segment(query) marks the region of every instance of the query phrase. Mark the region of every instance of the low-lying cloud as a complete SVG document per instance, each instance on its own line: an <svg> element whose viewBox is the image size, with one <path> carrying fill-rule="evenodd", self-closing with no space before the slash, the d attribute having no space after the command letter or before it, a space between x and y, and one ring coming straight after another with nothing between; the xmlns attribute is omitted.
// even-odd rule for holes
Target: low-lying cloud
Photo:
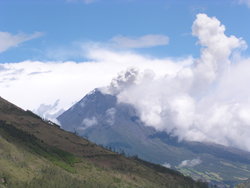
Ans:
<svg viewBox="0 0 250 188"><path fill-rule="evenodd" d="M95 125L99 123L98 122L96 118L97 117L93 117L89 118L84 118L82 122L82 125L84 125L84 128L87 128Z"/></svg>
<svg viewBox="0 0 250 188"><path fill-rule="evenodd" d="M171 164L167 163L168 162L166 162L161 165L167 168L171 168Z"/></svg>
<svg viewBox="0 0 250 188"><path fill-rule="evenodd" d="M40 115L43 119L50 120L58 124L60 124L57 120L56 118L64 112L64 110L63 109L59 107L59 103L60 101L59 99L54 102L56 103L49 105L51 104L40 104L40 105L37 109L33 109L33 112Z"/></svg>
<svg viewBox="0 0 250 188"><path fill-rule="evenodd" d="M196 159L186 160L182 161L179 165L178 167L182 168L185 167L193 167L198 165L202 163L202 161L198 158L194 158Z"/></svg>
<svg viewBox="0 0 250 188"><path fill-rule="evenodd" d="M112 78L116 77L117 73L127 69L127 68L136 66L139 69L151 69L159 75L164 75L180 69L183 64L189 64L192 62L192 58L173 60L169 58L163 59L148 57L131 52L117 52L100 48L90 48L87 54L87 56L90 60L86 62L75 62L71 61L63 62L53 62L27 61L16 63L9 63L1 64L0 71L0 95L4 98L25 109L29 109L40 113L38 114L44 117L51 117L47 112L46 116L44 110L38 109L41 104L48 106L54 106L55 102L59 99L56 108L59 111L68 109L76 102L89 92L96 88L103 87L109 85ZM57 112L50 109L49 111L54 114Z"/></svg>

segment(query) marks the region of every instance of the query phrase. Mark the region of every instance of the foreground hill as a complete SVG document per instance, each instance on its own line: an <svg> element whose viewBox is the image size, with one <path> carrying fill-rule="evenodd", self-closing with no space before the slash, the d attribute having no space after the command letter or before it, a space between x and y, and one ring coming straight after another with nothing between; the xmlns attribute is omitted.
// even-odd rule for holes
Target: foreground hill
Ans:
<svg viewBox="0 0 250 188"><path fill-rule="evenodd" d="M51 187L55 188L82 187L86 188L91 187L95 188L99 187L103 188L122 187L141 187L145 188L150 187L154 188L169 187L177 188L188 187L192 188L207 187L205 184L195 182L190 178L186 177L175 171L134 158L128 158L100 147L88 141L73 134L60 129L58 126L50 122L46 122L29 111L25 111L6 101L0 97L0 187L8 187L12 188L19 187Z"/></svg>
<svg viewBox="0 0 250 188"><path fill-rule="evenodd" d="M165 132L157 132L154 128L147 126L141 121L134 108L128 104L118 102L116 96L108 94L103 94L100 90L96 89L81 100L64 113L58 117L63 129L73 132L77 132L81 136L85 137L94 142L131 155L137 155L145 160L164 165L169 166L187 175L191 176L195 179L203 179L217 185L224 186L228 185L232 186L250 177L250 153L233 148L227 147L221 145L209 143L191 142L185 141L179 142L177 138L170 135Z"/></svg>

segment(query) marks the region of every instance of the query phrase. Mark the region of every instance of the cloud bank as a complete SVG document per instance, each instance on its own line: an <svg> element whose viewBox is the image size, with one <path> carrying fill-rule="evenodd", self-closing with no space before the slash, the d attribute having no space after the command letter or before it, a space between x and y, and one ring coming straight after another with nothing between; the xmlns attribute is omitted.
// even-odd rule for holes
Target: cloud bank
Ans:
<svg viewBox="0 0 250 188"><path fill-rule="evenodd" d="M136 66L139 69L148 69L152 70L160 75L164 75L178 70L182 67L182 64L189 64L192 62L192 58L181 59L176 61L168 58L164 59L159 59L150 57L146 57L132 52L118 52L97 48L90 48L88 53L85 55L91 60L79 63L70 61L66 62L52 62L26 61L18 63L9 63L1 64L0 69L0 95L4 98L25 109L29 109L34 111L45 118L53 119L54 115L69 108L76 102L93 89L109 85L112 78L116 77L117 73L127 69L127 68Z"/></svg>
<svg viewBox="0 0 250 188"><path fill-rule="evenodd" d="M20 33L20 34L13 35L13 34L6 32L0 32L0 53L1 53L7 50L12 47L17 47L19 44L32 39L37 38L43 35L41 34L43 33L37 32L36 33L29 35Z"/></svg>

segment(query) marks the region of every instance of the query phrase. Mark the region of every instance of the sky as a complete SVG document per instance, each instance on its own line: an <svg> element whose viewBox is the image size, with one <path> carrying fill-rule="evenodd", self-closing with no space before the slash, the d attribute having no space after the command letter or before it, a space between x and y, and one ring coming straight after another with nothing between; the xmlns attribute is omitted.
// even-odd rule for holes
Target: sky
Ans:
<svg viewBox="0 0 250 188"><path fill-rule="evenodd" d="M127 46L121 43L122 37L129 38L138 38L148 35L158 35L167 37L168 39L163 39L161 43L152 44L145 48L141 47L133 48L134 51L159 57L171 56L172 57L181 57L191 55L197 57L199 54L199 46L195 45L196 39L192 37L190 28L197 13L205 13L211 16L216 16L227 28L227 32L243 38L248 42L250 39L250 28L246 26L249 15L248 2L245 0L205 0L201 1L197 0L189 0L187 1L175 0L90 0L86 1L82 0L21 0L0 0L0 32L6 32L12 36L20 37L6 49L1 46L0 63L13 62L18 62L26 60L53 61L60 61L73 60L79 62L87 59L81 52L82 46L88 43L99 43L103 45L110 43L119 50L124 49L129 49L133 46Z"/></svg>
<svg viewBox="0 0 250 188"><path fill-rule="evenodd" d="M45 118L55 120L56 116L66 110L95 88L103 88L103 91L116 95L120 102L127 102L134 105L139 115L145 124L167 132L186 140L209 141L237 147L250 151L250 116L250 84L250 62L249 58L250 30L249 24L250 16L250 0L191 0L187 1L175 0L47 0L0 0L0 96L25 109L30 109Z"/></svg>

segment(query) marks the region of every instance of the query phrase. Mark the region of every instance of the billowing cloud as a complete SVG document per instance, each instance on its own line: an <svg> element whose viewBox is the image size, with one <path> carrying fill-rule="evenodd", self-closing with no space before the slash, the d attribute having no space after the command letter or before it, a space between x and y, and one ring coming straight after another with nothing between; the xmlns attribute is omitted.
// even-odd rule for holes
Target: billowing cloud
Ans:
<svg viewBox="0 0 250 188"><path fill-rule="evenodd" d="M32 39L42 36L42 33L38 32L30 35L20 33L20 34L13 35L13 34L6 32L0 32L0 53L5 51L12 47L17 47L19 44Z"/></svg>
<svg viewBox="0 0 250 188"><path fill-rule="evenodd" d="M202 163L202 161L198 158L195 159L187 160L182 161L179 165L178 167L182 168L183 167L193 167L198 165Z"/></svg>
<svg viewBox="0 0 250 188"><path fill-rule="evenodd" d="M163 35L156 35L150 34L152 35L146 35L139 37L135 37L117 36L113 37L111 40L114 46L122 48L146 48L158 46L167 45L169 41L169 39L167 36Z"/></svg>
<svg viewBox="0 0 250 188"><path fill-rule="evenodd" d="M96 118L97 117L90 117L92 118L87 118L83 119L82 124L83 126L84 124L84 128L87 128L98 124L98 122Z"/></svg>
<svg viewBox="0 0 250 188"><path fill-rule="evenodd" d="M197 61L196 74L200 74L200 79L206 80L209 82L215 81L216 77L220 75L220 72L225 71L229 66L230 62L229 58L233 50L239 48L246 48L246 42L240 38L237 38L233 35L229 37L225 35L225 26L221 24L219 20L214 17L210 18L205 14L198 14L196 19L193 24L192 29L192 34L198 38L198 43L203 47L201 50L201 57Z"/></svg>
<svg viewBox="0 0 250 188"><path fill-rule="evenodd" d="M231 58L235 50L240 50L246 48L246 43L240 38L225 35L225 26L220 23L215 17L211 18L204 14L198 14L193 26L193 35L199 39L198 43L202 46L200 58L193 61L193 65L184 65L179 69L172 71L167 74L160 75L156 72L152 70L145 70L129 69L113 80L107 91L118 96L119 101L132 104L137 110L142 120L146 125L155 127L157 130L164 131L177 137L181 140L187 140L213 142L226 145L233 146L250 151L250 140L248 135L250 134L250 118L246 115L250 113L250 101L249 99L250 89L249 81L250 59L240 59L236 60Z"/></svg>

